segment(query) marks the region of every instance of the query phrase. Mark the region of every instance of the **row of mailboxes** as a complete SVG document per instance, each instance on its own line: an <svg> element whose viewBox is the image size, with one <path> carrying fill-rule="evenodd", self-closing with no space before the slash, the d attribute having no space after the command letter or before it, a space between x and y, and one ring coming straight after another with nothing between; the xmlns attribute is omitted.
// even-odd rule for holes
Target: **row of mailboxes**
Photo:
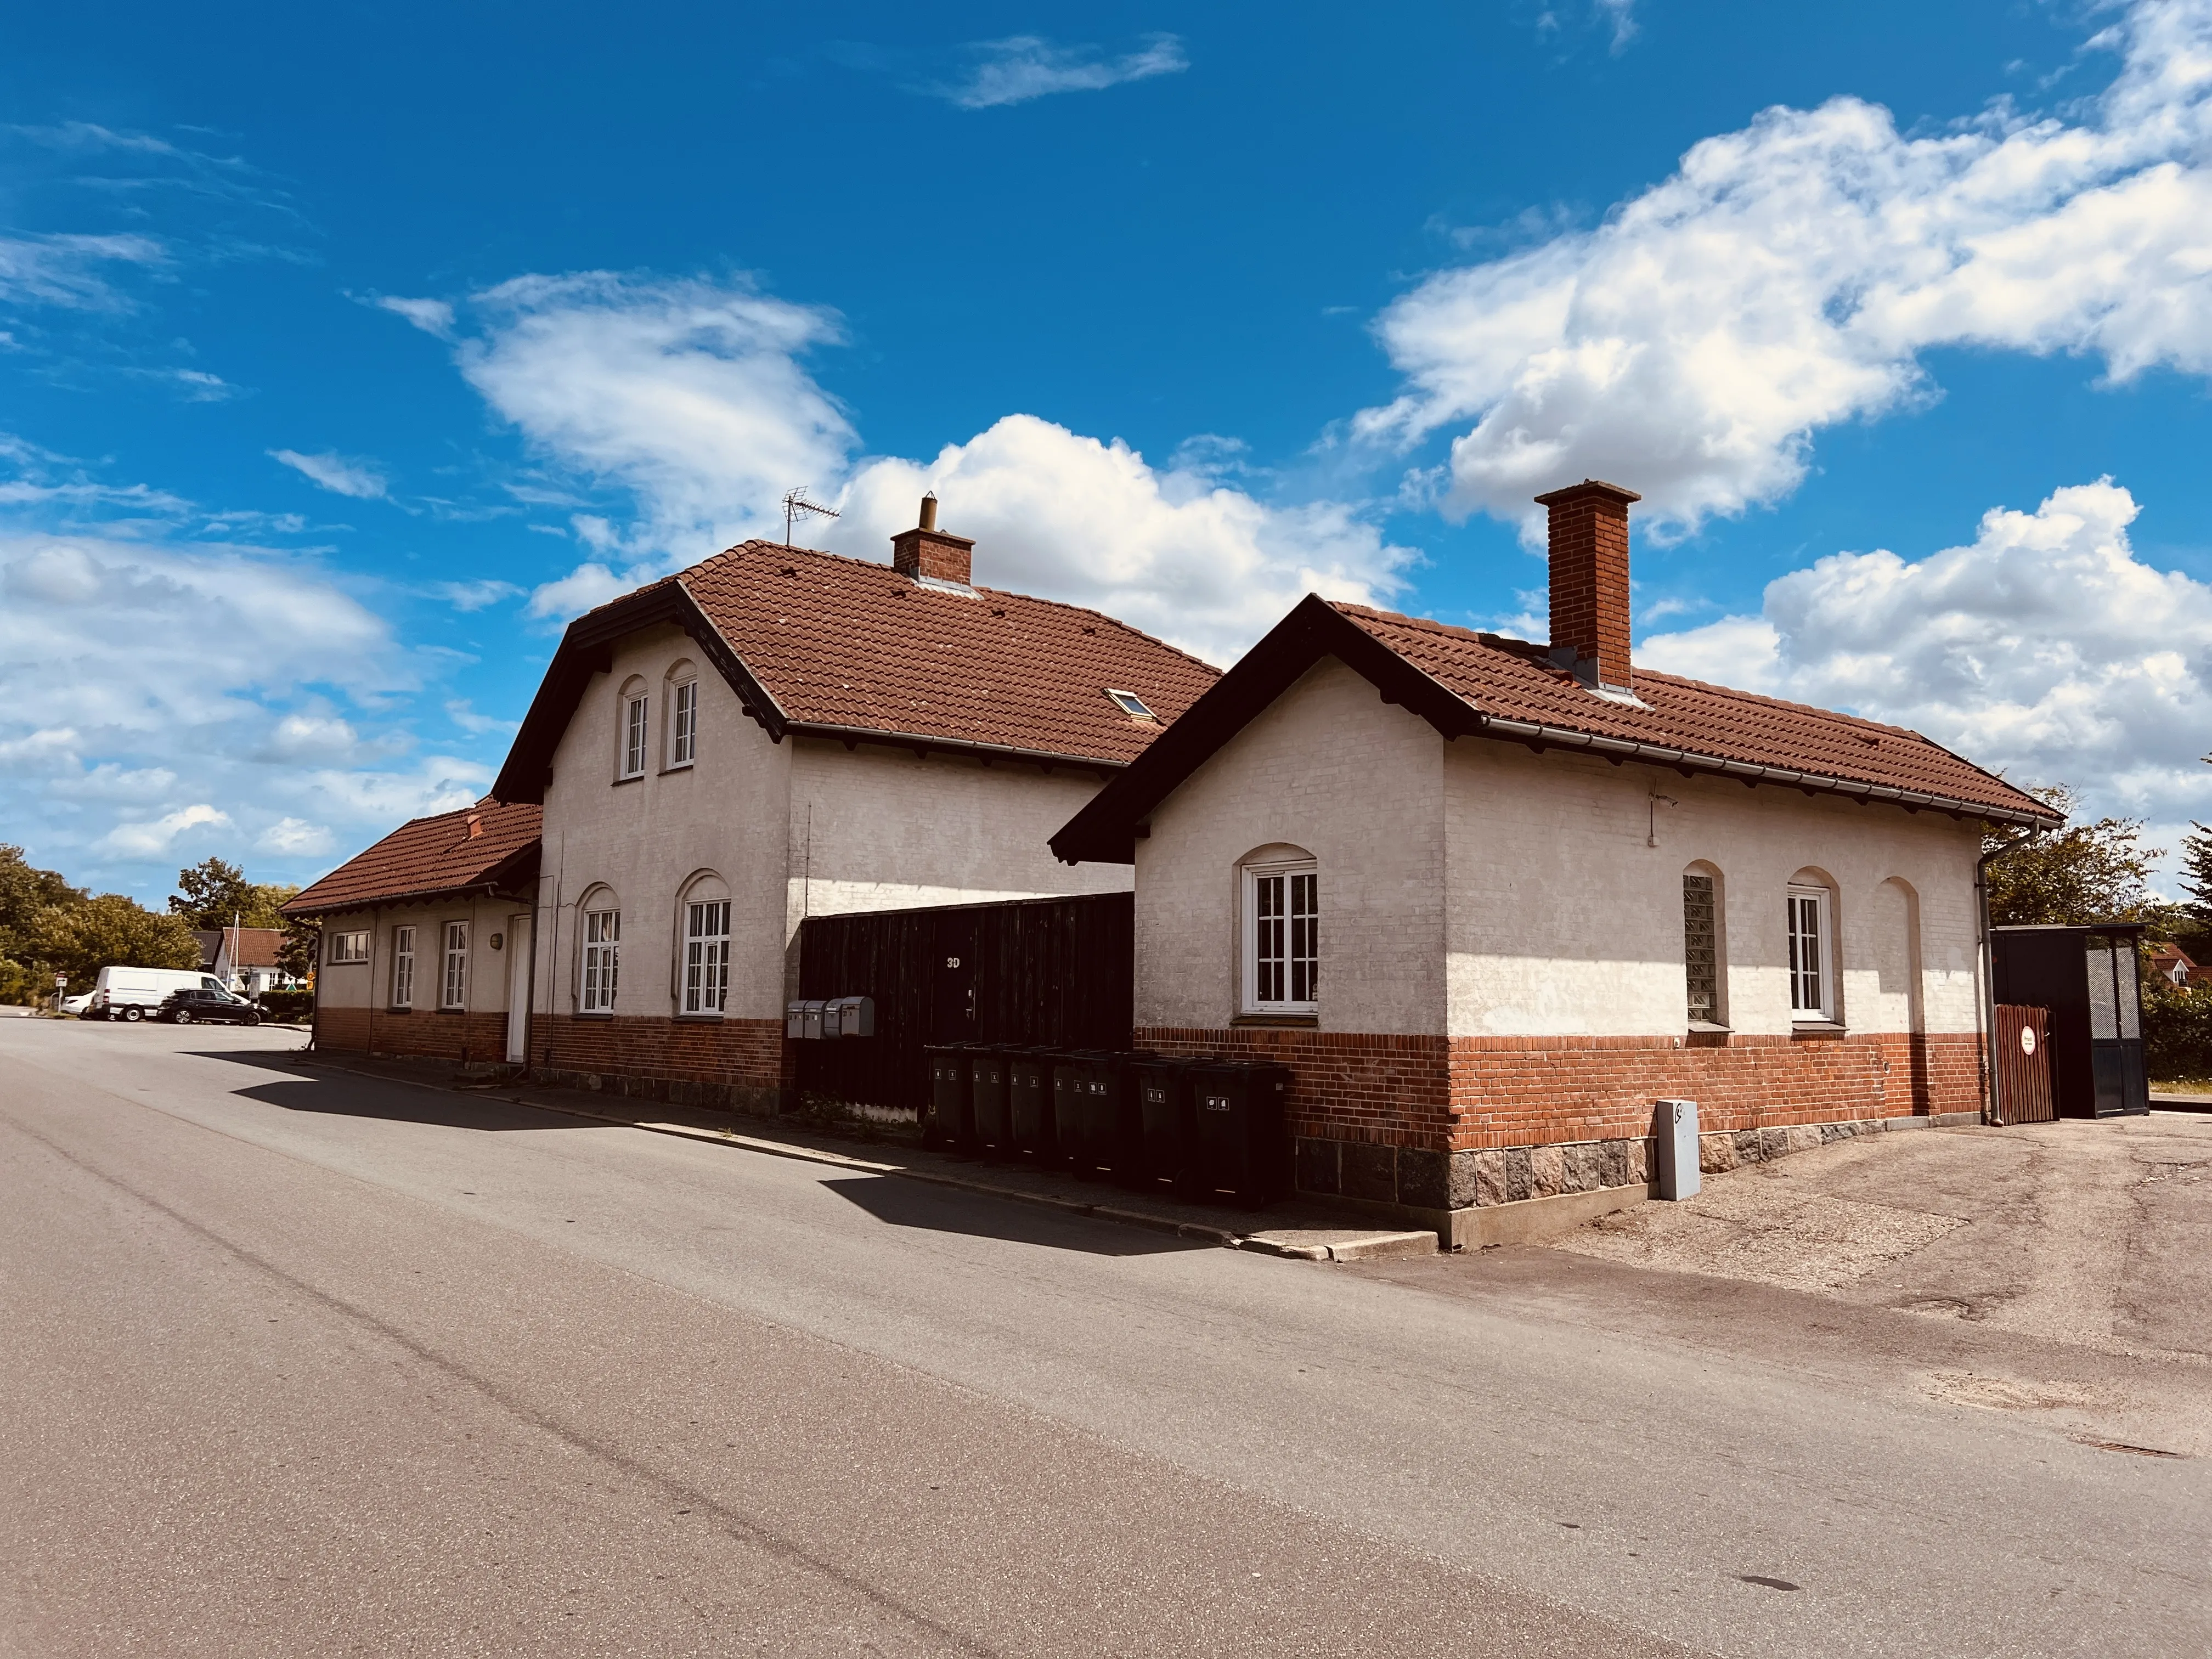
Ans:
<svg viewBox="0 0 2212 1659"><path fill-rule="evenodd" d="M872 999L866 996L849 996L842 998L796 1000L787 1003L786 1037L793 1040L813 1040L853 1036L868 1037L875 1035L875 1011Z"/></svg>

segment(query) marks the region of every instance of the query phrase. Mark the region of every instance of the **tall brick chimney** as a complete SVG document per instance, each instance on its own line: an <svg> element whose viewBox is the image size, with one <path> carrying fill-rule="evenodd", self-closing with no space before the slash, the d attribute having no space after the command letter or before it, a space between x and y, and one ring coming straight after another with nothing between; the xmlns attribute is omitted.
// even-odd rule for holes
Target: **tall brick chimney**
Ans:
<svg viewBox="0 0 2212 1659"><path fill-rule="evenodd" d="M973 540L947 534L936 528L938 502L933 492L921 499L918 527L894 535L894 569L911 579L929 579L970 586Z"/></svg>
<svg viewBox="0 0 2212 1659"><path fill-rule="evenodd" d="M1577 659L1588 659L1577 672L1597 684L1625 689L1632 687L1628 507L1641 495L1612 483L1589 479L1534 498L1548 510L1551 641L1555 657L1571 648Z"/></svg>

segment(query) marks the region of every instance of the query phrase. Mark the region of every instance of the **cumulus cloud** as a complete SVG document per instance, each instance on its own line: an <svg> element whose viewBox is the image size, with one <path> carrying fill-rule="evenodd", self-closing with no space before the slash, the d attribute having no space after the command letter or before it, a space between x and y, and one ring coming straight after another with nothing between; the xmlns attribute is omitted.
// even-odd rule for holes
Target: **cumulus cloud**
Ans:
<svg viewBox="0 0 2212 1659"><path fill-rule="evenodd" d="M361 459L344 458L333 452L307 453L287 448L267 452L272 459L301 473L323 489L355 499L381 499L388 497L389 482L373 465Z"/></svg>
<svg viewBox="0 0 2212 1659"><path fill-rule="evenodd" d="M2095 356L2115 383L2158 367L2212 373L2212 2L2140 0L2100 41L2121 55L2118 78L2073 120L2025 118L2002 108L1928 137L1901 136L1887 111L1853 98L1765 112L1744 130L1700 142L1665 182L1617 207L1602 225L1429 278L1385 311L1378 336L1407 381L1397 400L1358 416L1352 430L1370 442L1405 445L1455 429L1449 461L1429 483L1452 514L1482 511L1533 526L1532 493L1583 476L1611 477L1643 490L1653 527L1664 535L1784 495L1804 476L1816 432L1936 395L1919 356L1934 347L1975 346Z"/></svg>
<svg viewBox="0 0 2212 1659"><path fill-rule="evenodd" d="M1975 541L1911 561L1888 550L1837 553L1769 584L1759 616L1731 616L1698 629L1645 639L1637 657L1649 665L1906 725L2021 782L2065 781L2084 790L2099 810L2120 810L2167 826L2212 817L2212 769L2202 764L2212 690L2212 586L2141 562L2128 533L2139 508L2127 489L2108 479L2056 490L2033 512L1995 508L1983 517Z"/></svg>
<svg viewBox="0 0 2212 1659"><path fill-rule="evenodd" d="M976 539L975 580L1097 607L1219 663L1229 662L1308 591L1368 602L1386 592L1411 550L1387 546L1375 527L1340 502L1272 507L1195 471L1154 468L1127 445L1081 435L1030 415L1007 416L965 444L947 446L929 463L881 459L862 466L842 496L842 515L824 539L833 550L880 558L891 534L914 524L921 495L933 489L943 501L945 528Z"/></svg>
<svg viewBox="0 0 2212 1659"><path fill-rule="evenodd" d="M330 829L289 815L278 820L262 833L255 843L259 849L287 857L305 857L327 854L334 849L336 841Z"/></svg>
<svg viewBox="0 0 2212 1659"><path fill-rule="evenodd" d="M976 109L1016 104L1056 93L1104 89L1119 84L1183 71L1190 66L1179 38L1170 33L1147 35L1140 50L1116 57L1105 54L1094 46L1060 46L1039 36L1024 35L976 44L969 49L975 60L961 80L936 89L962 108Z"/></svg>
<svg viewBox="0 0 2212 1659"><path fill-rule="evenodd" d="M884 560L891 532L911 526L920 494L934 487L945 501L946 522L978 538L978 580L1107 609L1218 661L1232 658L1307 590L1368 599L1388 594L1413 551L1385 544L1369 511L1340 501L1269 503L1224 481L1243 471L1221 439L1207 438L1158 468L1126 444L1076 434L1034 416L1013 415L927 460L857 456L860 437L842 407L815 380L804 356L842 337L833 314L763 295L748 285L590 274L518 278L475 298L456 361L495 411L526 434L545 467L590 487L627 490L637 510L625 524L603 514L571 513L568 529L592 556L532 591L527 613L559 622L748 537L781 539L784 491L805 484L845 516L810 533L836 550ZM567 502L562 489L539 489L549 501Z"/></svg>
<svg viewBox="0 0 2212 1659"><path fill-rule="evenodd" d="M197 803L149 821L128 821L117 824L101 842L102 848L127 860L164 859L171 854L179 838L190 830L204 827L229 828L232 821L227 814L205 803Z"/></svg>

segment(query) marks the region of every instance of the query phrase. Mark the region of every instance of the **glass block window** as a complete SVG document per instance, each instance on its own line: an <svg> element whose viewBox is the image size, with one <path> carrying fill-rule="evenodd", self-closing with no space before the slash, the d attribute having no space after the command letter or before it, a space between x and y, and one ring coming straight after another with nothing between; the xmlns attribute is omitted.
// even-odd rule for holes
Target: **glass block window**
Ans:
<svg viewBox="0 0 2212 1659"><path fill-rule="evenodd" d="M1686 874L1683 878L1683 897L1687 1019L1692 1023L1719 1023L1717 921L1714 878L1706 874Z"/></svg>

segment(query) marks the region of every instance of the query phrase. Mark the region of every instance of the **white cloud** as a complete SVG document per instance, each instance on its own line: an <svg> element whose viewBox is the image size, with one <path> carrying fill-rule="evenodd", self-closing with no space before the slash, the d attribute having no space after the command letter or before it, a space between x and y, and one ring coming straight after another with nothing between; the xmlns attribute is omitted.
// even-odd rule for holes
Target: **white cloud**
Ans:
<svg viewBox="0 0 2212 1659"><path fill-rule="evenodd" d="M1056 93L1103 89L1130 82L1182 71L1189 66L1179 37L1168 33L1147 35L1140 50L1117 57L1104 55L1094 46L1058 46L1039 36L1023 35L977 44L969 49L977 59L962 81L936 89L960 107L975 109L1015 104Z"/></svg>
<svg viewBox="0 0 2212 1659"><path fill-rule="evenodd" d="M336 842L330 829L295 817L284 817L264 831L255 843L261 850L293 857L319 856L331 853Z"/></svg>
<svg viewBox="0 0 2212 1659"><path fill-rule="evenodd" d="M152 821L127 821L117 824L102 841L102 848L127 860L148 860L168 857L178 838L193 829L231 826L230 817L205 802L185 806Z"/></svg>
<svg viewBox="0 0 2212 1659"><path fill-rule="evenodd" d="M96 310L120 310L128 303L102 274L102 267L113 264L150 266L167 263L167 252L160 241L138 234L65 234L0 235L0 301Z"/></svg>
<svg viewBox="0 0 2212 1659"><path fill-rule="evenodd" d="M400 316L422 331L441 338L452 338L456 318L453 306L447 301L434 299L415 299L394 296L379 296L370 302L379 307Z"/></svg>
<svg viewBox="0 0 2212 1659"><path fill-rule="evenodd" d="M925 489L939 494L947 529L976 539L975 578L979 583L1032 592L1100 609L1219 663L1230 661L1309 591L1369 602L1388 591L1410 550L1386 546L1374 527L1341 503L1271 507L1194 471L1157 470L1126 445L1085 437L1030 415L1006 416L964 445L948 446L930 463L881 459L861 468L842 498L843 514L823 539L833 550L882 558L892 532L912 526Z"/></svg>
<svg viewBox="0 0 2212 1659"><path fill-rule="evenodd" d="M516 720L486 715L474 711L471 701L465 699L451 699L445 703L446 712L456 726L474 735L498 732L512 734L519 731L520 723Z"/></svg>
<svg viewBox="0 0 2212 1659"><path fill-rule="evenodd" d="M1843 97L1809 111L1771 108L1744 130L1700 142L1669 179L1617 207L1602 225L1431 277L1388 308L1377 330L1408 384L1395 403L1358 416L1353 431L1372 442L1409 444L1440 429L1459 428L1438 483L1445 507L1533 524L1532 493L1583 476L1609 477L1644 492L1652 526L1665 534L1788 494L1804 475L1815 433L1936 395L1918 356L1941 345L2094 355L2118 382L2158 366L2212 373L2212 0L2140 0L2104 41L2123 54L2118 79L2073 122L2019 118L2002 109L1929 137L1904 137L1885 109Z"/></svg>
<svg viewBox="0 0 2212 1659"><path fill-rule="evenodd" d="M1905 725L2020 782L2068 782L2083 790L2095 811L2118 811L2166 826L2212 817L2212 769L2203 764L2212 696L2212 586L2138 561L2128 537L2137 507L2128 489L2105 480L2056 490L2033 514L2000 507L1985 514L1974 542L1911 562L1889 550L1835 554L1769 584L1759 617L1729 617L1699 629L1645 639L1637 654L1645 665Z"/></svg>
<svg viewBox="0 0 2212 1659"><path fill-rule="evenodd" d="M468 581L448 581L434 585L434 591L456 610L470 613L484 609L505 599L519 596L522 590L503 580L480 579Z"/></svg>
<svg viewBox="0 0 2212 1659"><path fill-rule="evenodd" d="M363 460L343 457L334 453L305 453L287 448L267 452L273 459L303 474L319 487L333 493L356 499L383 499L388 497L389 482L372 464Z"/></svg>

